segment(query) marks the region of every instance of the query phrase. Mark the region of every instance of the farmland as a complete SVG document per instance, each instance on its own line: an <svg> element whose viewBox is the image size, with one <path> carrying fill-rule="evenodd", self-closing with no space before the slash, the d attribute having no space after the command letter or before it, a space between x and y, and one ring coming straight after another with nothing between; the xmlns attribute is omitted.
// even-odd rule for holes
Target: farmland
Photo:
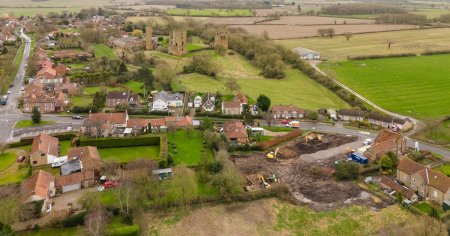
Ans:
<svg viewBox="0 0 450 236"><path fill-rule="evenodd" d="M334 28L337 35L342 34L345 32L358 33L363 33L385 31L393 31L407 29L412 29L417 28L417 26L411 25L385 25L379 24L357 25L310 25L306 26L288 25L261 25L233 25L233 27L240 27L244 29L248 32L252 34L258 35L262 35L266 31L271 39L288 39L308 37L312 37L317 36L317 30L320 28Z"/></svg>
<svg viewBox="0 0 450 236"><path fill-rule="evenodd" d="M435 29L409 30L366 34L354 35L348 42L344 36L333 37L333 39L327 38L312 38L304 39L282 40L275 41L279 44L289 48L302 47L317 51L321 53L322 58L330 60L346 60L347 56L370 55L374 54L381 55L400 53L422 53L429 50L450 50L450 41L446 40L450 37L450 28L437 28ZM388 49L387 40L394 42L389 50Z"/></svg>
<svg viewBox="0 0 450 236"><path fill-rule="evenodd" d="M214 79L206 76L195 74L191 74L179 76L175 82L175 89L184 89L197 92L214 92L218 91L224 94L231 93L226 90L225 83L227 78L236 78L242 92L254 100L261 94L265 94L271 98L272 104L293 104L306 109L315 109L328 107L339 108L347 107L347 104L326 88L322 86L297 70L293 69L287 69L286 74L286 78L281 80L274 80L266 79L259 75L260 71L242 57L237 55L232 55L220 56L218 55L212 58L214 62L222 67L218 74L218 78Z"/></svg>
<svg viewBox="0 0 450 236"><path fill-rule="evenodd" d="M175 8L173 9L169 9L165 11L170 15L181 16L220 16L224 17L233 16L251 16L253 15L251 11L247 9L179 9Z"/></svg>
<svg viewBox="0 0 450 236"><path fill-rule="evenodd" d="M337 24L338 25L345 24L349 25L356 24L373 24L376 22L373 20L358 19L335 17L330 17L310 16L282 16L279 20L275 20L264 22L263 24L289 25L333 25Z"/></svg>
<svg viewBox="0 0 450 236"><path fill-rule="evenodd" d="M339 80L377 104L388 110L411 116L418 118L438 118L450 114L450 84L447 76L450 72L448 65L450 58L449 54L441 55L414 57L380 59L357 61L351 61L339 63L326 63L322 65L324 69Z"/></svg>

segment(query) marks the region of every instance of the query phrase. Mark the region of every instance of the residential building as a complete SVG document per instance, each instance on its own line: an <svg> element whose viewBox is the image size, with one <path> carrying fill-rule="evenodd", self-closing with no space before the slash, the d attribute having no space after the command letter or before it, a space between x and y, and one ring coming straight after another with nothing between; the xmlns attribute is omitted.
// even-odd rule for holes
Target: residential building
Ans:
<svg viewBox="0 0 450 236"><path fill-rule="evenodd" d="M94 171L83 171L85 172L80 172L68 174L69 175L56 176L55 179L55 186L56 192L60 193L64 193L85 188L94 186L95 182L95 178Z"/></svg>
<svg viewBox="0 0 450 236"><path fill-rule="evenodd" d="M321 56L320 53L306 48L305 48L298 47L292 50L298 54L299 54L300 58L304 60L320 60Z"/></svg>
<svg viewBox="0 0 450 236"><path fill-rule="evenodd" d="M54 92L57 93L61 92L68 95L76 95L81 87L79 84L75 83L59 83L61 84L57 84L54 88Z"/></svg>
<svg viewBox="0 0 450 236"><path fill-rule="evenodd" d="M106 107L113 108L122 103L123 104L128 104L129 96L130 98L130 94L129 92L121 91L110 91L107 93L106 100Z"/></svg>
<svg viewBox="0 0 450 236"><path fill-rule="evenodd" d="M275 105L270 109L270 113L274 119L294 119L303 118L306 114L305 110L301 109L296 106L292 105Z"/></svg>
<svg viewBox="0 0 450 236"><path fill-rule="evenodd" d="M157 133L165 130L170 127L173 127L177 129L182 128L192 127L193 126L193 122L192 117L188 116L183 117L167 116L163 118L154 119L150 119L148 120L150 124L152 133Z"/></svg>
<svg viewBox="0 0 450 236"><path fill-rule="evenodd" d="M99 176L99 174L101 166L101 161L100 154L97 148L98 147L90 146L82 146L84 147L79 147L69 148L67 156L69 161L74 160L78 160L82 163L82 167L81 171L93 171L96 176Z"/></svg>
<svg viewBox="0 0 450 236"><path fill-rule="evenodd" d="M393 127L397 127L400 130L407 130L413 127L414 124L413 123L409 118L405 119L394 117L392 121L392 125Z"/></svg>
<svg viewBox="0 0 450 236"><path fill-rule="evenodd" d="M169 93L165 91L161 91L154 95L152 105L152 111L171 111L174 109L178 108L182 108L184 104L184 95L180 93Z"/></svg>
<svg viewBox="0 0 450 236"><path fill-rule="evenodd" d="M371 112L368 117L368 122L375 125L380 126L387 128L391 128L390 127L392 123L393 117L385 115L380 114L376 112Z"/></svg>
<svg viewBox="0 0 450 236"><path fill-rule="evenodd" d="M43 211L48 207L49 201L55 194L55 178L48 172L41 170L39 171L21 183L21 187L20 189L21 195L21 199L22 203L28 203L32 202L43 201L42 208L39 210Z"/></svg>
<svg viewBox="0 0 450 236"><path fill-rule="evenodd" d="M388 129L382 130L374 141L371 147L368 148L364 154L371 161L375 161L381 158L386 152L390 151L394 152L398 157L406 153L407 153L407 141L405 137L398 133L392 131Z"/></svg>
<svg viewBox="0 0 450 236"><path fill-rule="evenodd" d="M34 95L34 94L29 97L24 99L23 102L23 111L26 112L32 112L33 107L37 107L40 112L43 113L52 113L64 111L64 108L68 106L69 104L69 100L67 99L67 95L61 92L60 91L57 95L53 96L52 96L48 94L43 94L39 96Z"/></svg>
<svg viewBox="0 0 450 236"><path fill-rule="evenodd" d="M344 121L363 121L364 119L364 112L358 109L341 109L339 112L339 118Z"/></svg>
<svg viewBox="0 0 450 236"><path fill-rule="evenodd" d="M247 105L248 105L248 100L246 96L242 93L238 93L238 94L234 96L233 100L238 102L242 105L240 106Z"/></svg>
<svg viewBox="0 0 450 236"><path fill-rule="evenodd" d="M102 136L106 137L114 134L117 128L127 128L127 122L129 118L127 110L126 112L112 113L90 113L88 118L86 119L84 124L86 133L92 136Z"/></svg>
<svg viewBox="0 0 450 236"><path fill-rule="evenodd" d="M80 160L76 159L75 159L68 161L69 162L62 164L60 170L61 170L61 174L62 176L67 175L74 173L81 172L82 168L82 164Z"/></svg>
<svg viewBox="0 0 450 236"><path fill-rule="evenodd" d="M243 109L243 108L240 103L241 102L235 101L224 101L226 102L222 102L222 108L221 110L223 115L239 115L242 113Z"/></svg>
<svg viewBox="0 0 450 236"><path fill-rule="evenodd" d="M337 120L337 111L334 109L327 109L327 111L326 109L327 113L331 119L336 120Z"/></svg>
<svg viewBox="0 0 450 236"><path fill-rule="evenodd" d="M402 157L397 168L397 180L402 183L407 187L418 193L418 195L428 200L435 202L440 205L442 205L444 201L450 201L450 178L432 169L422 165L412 160L407 157Z"/></svg>
<svg viewBox="0 0 450 236"><path fill-rule="evenodd" d="M227 139L236 144L244 144L248 143L248 136L247 131L244 125L241 121L232 121L224 123L223 126L223 133Z"/></svg>
<svg viewBox="0 0 450 236"><path fill-rule="evenodd" d="M207 112L211 112L215 110L215 97L209 93L207 93L207 94L203 100L202 110Z"/></svg>
<svg viewBox="0 0 450 236"><path fill-rule="evenodd" d="M193 107L196 108L200 108L202 105L202 97L200 96L196 96L194 99L193 103Z"/></svg>
<svg viewBox="0 0 450 236"><path fill-rule="evenodd" d="M43 133L42 133L33 138L30 153L30 162L32 166L38 166L50 164L59 156L59 150L60 152L59 144L59 140L56 138Z"/></svg>
<svg viewBox="0 0 450 236"><path fill-rule="evenodd" d="M403 186L399 184L393 180L385 176L383 176L380 181L380 187L383 189L390 191L394 191L402 194L403 196L404 197L412 202L416 202L418 200L418 196L410 189L405 186Z"/></svg>

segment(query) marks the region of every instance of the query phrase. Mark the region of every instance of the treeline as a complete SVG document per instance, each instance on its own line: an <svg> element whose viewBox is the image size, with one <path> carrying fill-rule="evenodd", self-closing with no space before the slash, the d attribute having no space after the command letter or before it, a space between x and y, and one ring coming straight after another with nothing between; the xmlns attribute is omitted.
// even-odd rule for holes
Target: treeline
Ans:
<svg viewBox="0 0 450 236"><path fill-rule="evenodd" d="M347 15L368 14L391 14L406 13L406 11L398 6L394 6L385 4L360 3L353 4L347 4L327 6L322 8L322 14L339 15Z"/></svg>
<svg viewBox="0 0 450 236"><path fill-rule="evenodd" d="M384 14L379 16L375 19L377 24L406 24L423 25L427 23L427 18L425 15L411 14Z"/></svg>
<svg viewBox="0 0 450 236"><path fill-rule="evenodd" d="M444 14L440 16L440 22L445 23L450 23L450 14Z"/></svg>

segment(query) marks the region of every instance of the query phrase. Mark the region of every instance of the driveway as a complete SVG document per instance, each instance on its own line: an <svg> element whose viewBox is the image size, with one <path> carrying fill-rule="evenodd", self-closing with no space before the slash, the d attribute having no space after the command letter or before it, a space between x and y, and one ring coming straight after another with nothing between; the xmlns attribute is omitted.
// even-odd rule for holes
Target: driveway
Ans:
<svg viewBox="0 0 450 236"><path fill-rule="evenodd" d="M69 203L70 204L72 204L72 210L76 211L82 209L82 207L79 201L86 193L96 191L95 187L91 188L87 188L64 193L61 195L57 197L52 198L52 202L55 204L52 207L52 211L59 211L63 210L70 209Z"/></svg>

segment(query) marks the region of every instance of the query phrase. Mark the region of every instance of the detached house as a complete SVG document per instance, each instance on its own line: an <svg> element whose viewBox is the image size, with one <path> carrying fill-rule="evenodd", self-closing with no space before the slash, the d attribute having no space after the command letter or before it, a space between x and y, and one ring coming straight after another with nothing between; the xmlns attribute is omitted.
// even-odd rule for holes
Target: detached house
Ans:
<svg viewBox="0 0 450 236"><path fill-rule="evenodd" d="M202 110L204 111L211 112L215 110L215 97L209 93L208 93L203 100Z"/></svg>
<svg viewBox="0 0 450 236"><path fill-rule="evenodd" d="M123 113L90 113L88 118L85 121L85 131L92 136L104 136L106 137L114 134L117 128L127 128L127 122L129 119L127 111Z"/></svg>
<svg viewBox="0 0 450 236"><path fill-rule="evenodd" d="M134 107L138 107L140 103L140 99L138 95L133 95L129 93L131 92L113 91L109 91L106 97L106 106L110 108L114 108L118 105L121 104L125 104Z"/></svg>
<svg viewBox="0 0 450 236"><path fill-rule="evenodd" d="M33 139L33 142L31 147L30 156L30 162L32 166L38 166L50 164L59 156L59 150L60 152L59 144L59 140L56 138L43 133L41 133Z"/></svg>
<svg viewBox="0 0 450 236"><path fill-rule="evenodd" d="M393 118L390 116L383 115L376 112L371 112L368 117L368 123L388 128L391 126Z"/></svg>
<svg viewBox="0 0 450 236"><path fill-rule="evenodd" d="M226 102L222 102L222 114L229 115L239 115L242 113L243 109L241 105L238 101L224 101Z"/></svg>
<svg viewBox="0 0 450 236"><path fill-rule="evenodd" d="M165 91L162 91L154 95L153 100L152 107L151 111L169 111L175 108L182 108L184 104L184 95L180 93L169 93Z"/></svg>
<svg viewBox="0 0 450 236"><path fill-rule="evenodd" d="M39 171L26 180L22 182L20 190L21 194L21 199L22 203L28 203L32 202L43 201L44 204L42 206L41 211L44 211L47 207L49 203L49 199L55 195L55 178L49 173L40 169Z"/></svg>
<svg viewBox="0 0 450 236"><path fill-rule="evenodd" d="M397 168L397 180L402 183L407 187L418 193L418 195L424 198L435 202L442 205L444 201L450 201L450 178L442 174L420 164L406 157L400 159L399 164Z"/></svg>
<svg viewBox="0 0 450 236"><path fill-rule="evenodd" d="M363 111L356 109L341 109L339 112L339 118L344 121L363 121L364 119L364 115Z"/></svg>
<svg viewBox="0 0 450 236"><path fill-rule="evenodd" d="M398 133L396 133L387 129L382 130L374 141L371 147L370 147L364 152L364 156L368 157L371 161L375 161L381 158L386 152L390 151L394 152L397 156L401 156L407 152L407 141L405 137Z"/></svg>
<svg viewBox="0 0 450 236"><path fill-rule="evenodd" d="M248 136L247 131L245 127L241 121L231 121L223 124L223 133L226 138L232 142L238 144L244 144L248 143Z"/></svg>
<svg viewBox="0 0 450 236"><path fill-rule="evenodd" d="M274 119L291 119L303 118L306 114L305 110L301 109L296 106L292 105L277 105L272 107L269 111Z"/></svg>

